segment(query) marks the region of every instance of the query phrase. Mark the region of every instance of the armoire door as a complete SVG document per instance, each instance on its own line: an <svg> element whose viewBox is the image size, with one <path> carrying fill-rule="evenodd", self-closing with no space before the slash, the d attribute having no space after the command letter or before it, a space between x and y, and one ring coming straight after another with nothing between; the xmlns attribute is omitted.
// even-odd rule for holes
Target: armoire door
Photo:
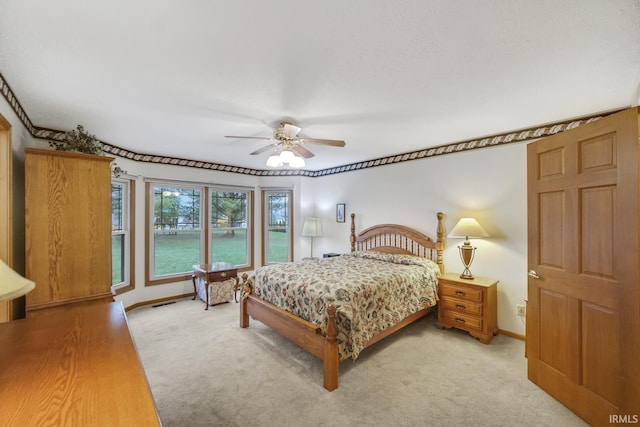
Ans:
<svg viewBox="0 0 640 427"><path fill-rule="evenodd" d="M638 212L638 109L632 108L528 145L528 260L529 268L526 342L529 378L591 425L604 425L617 420L638 420L640 412L640 326Z"/></svg>

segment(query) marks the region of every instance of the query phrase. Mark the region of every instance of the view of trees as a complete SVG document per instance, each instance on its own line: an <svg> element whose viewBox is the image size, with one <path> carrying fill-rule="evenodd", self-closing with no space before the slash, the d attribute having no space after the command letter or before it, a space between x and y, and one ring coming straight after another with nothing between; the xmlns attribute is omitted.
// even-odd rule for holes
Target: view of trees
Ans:
<svg viewBox="0 0 640 427"><path fill-rule="evenodd" d="M196 229L200 229L200 189L155 187L154 192L155 203L154 204L154 225L156 229L167 230L182 229L180 230Z"/></svg>
<svg viewBox="0 0 640 427"><path fill-rule="evenodd" d="M284 228L280 229L282 227L286 227L288 224L288 215L289 211L288 207L289 197L288 193L270 193L268 196L268 211L267 211L269 227L275 231L284 231Z"/></svg>
<svg viewBox="0 0 640 427"><path fill-rule="evenodd" d="M112 185L111 188L112 212L112 231L122 230L123 223L122 206L123 189L122 185Z"/></svg>
<svg viewBox="0 0 640 427"><path fill-rule="evenodd" d="M235 228L239 227L242 228L246 227L247 217L247 192L213 192L211 200L211 226L220 228L225 227L227 236L232 237L235 235Z"/></svg>

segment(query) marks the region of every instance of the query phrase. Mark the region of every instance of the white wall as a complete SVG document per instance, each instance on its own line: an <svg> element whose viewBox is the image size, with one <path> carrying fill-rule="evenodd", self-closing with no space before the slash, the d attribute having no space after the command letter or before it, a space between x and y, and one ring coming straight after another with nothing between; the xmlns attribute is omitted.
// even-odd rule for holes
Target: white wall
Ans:
<svg viewBox="0 0 640 427"><path fill-rule="evenodd" d="M477 249L471 270L474 275L499 279L498 328L522 335L526 334L524 320L516 316L516 304L524 304L527 290L526 144L512 144L446 155L319 178L307 179L303 182L302 205L322 218L324 235L315 239L314 253L350 251L350 223L335 223L335 203L346 203L347 216L355 212L357 232L378 223L398 223L416 228L435 239L437 211L444 212L445 237L461 216L474 216L492 237L485 239L476 239L471 242ZM461 272L463 268L458 253L459 239L445 239L444 264L447 272Z"/></svg>

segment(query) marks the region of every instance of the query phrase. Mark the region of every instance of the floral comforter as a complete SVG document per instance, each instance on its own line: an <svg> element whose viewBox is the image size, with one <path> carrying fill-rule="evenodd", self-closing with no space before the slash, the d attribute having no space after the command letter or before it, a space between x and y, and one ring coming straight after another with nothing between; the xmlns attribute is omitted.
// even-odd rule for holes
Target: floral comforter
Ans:
<svg viewBox="0 0 640 427"><path fill-rule="evenodd" d="M248 285L254 295L295 315L320 326L324 332L327 322L326 309L329 304L335 304L337 311L338 346L341 360L351 357L355 360L371 338L417 311L435 305L437 298L437 278L439 271L437 263L424 258L408 255L388 254L372 251L361 251L334 257L260 267L248 278Z"/></svg>

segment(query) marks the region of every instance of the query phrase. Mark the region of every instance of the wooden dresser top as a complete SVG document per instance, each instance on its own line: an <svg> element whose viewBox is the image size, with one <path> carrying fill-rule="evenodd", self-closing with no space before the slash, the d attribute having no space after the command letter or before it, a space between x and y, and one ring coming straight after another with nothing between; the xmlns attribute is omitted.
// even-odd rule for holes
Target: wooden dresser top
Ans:
<svg viewBox="0 0 640 427"><path fill-rule="evenodd" d="M88 302L60 306L29 312L26 319L0 324L0 412L4 425L27 426L54 425L112 426L118 425L160 426L154 401L129 330L122 303Z"/></svg>

